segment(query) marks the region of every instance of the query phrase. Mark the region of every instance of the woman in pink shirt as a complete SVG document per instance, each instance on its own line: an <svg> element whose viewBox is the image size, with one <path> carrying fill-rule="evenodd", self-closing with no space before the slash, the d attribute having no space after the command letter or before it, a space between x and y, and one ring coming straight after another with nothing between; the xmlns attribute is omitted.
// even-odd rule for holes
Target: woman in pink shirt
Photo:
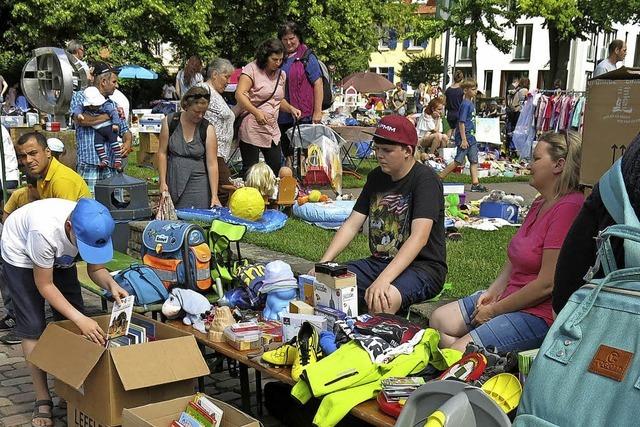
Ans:
<svg viewBox="0 0 640 427"><path fill-rule="evenodd" d="M258 47L254 61L245 66L239 79L235 97L238 105L245 111L238 116L238 120L242 120L239 130L239 144L243 165L242 173L244 177L248 169L258 162L261 151L267 164L277 177L281 163L281 151L279 144L281 135L278 123L278 115L280 109L293 115L296 120L300 117L301 111L291 106L284 98L286 75L280 68L283 60L284 47L279 39L268 39Z"/></svg>
<svg viewBox="0 0 640 427"><path fill-rule="evenodd" d="M551 301L556 263L564 239L584 200L583 194L578 191L581 150L581 141L577 134L566 135L550 132L542 135L534 151L530 183L541 195L534 201L524 222L508 246L508 258L496 280L485 290L438 308L430 318L430 326L440 331L441 337L440 346L464 351L470 341L483 347L494 346L499 352L518 351L539 347L553 320Z"/></svg>

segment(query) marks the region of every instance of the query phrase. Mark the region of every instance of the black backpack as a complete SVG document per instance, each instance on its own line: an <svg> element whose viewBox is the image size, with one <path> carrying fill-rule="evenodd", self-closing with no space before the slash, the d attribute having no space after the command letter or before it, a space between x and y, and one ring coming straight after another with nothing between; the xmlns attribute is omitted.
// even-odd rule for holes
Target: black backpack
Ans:
<svg viewBox="0 0 640 427"><path fill-rule="evenodd" d="M321 70L321 76L323 83L323 92L322 109L325 110L332 106L333 100L332 83L332 79L325 64L316 57L318 62ZM304 54L300 59L304 66L305 70L309 60L309 57L312 53L311 49L307 49Z"/></svg>

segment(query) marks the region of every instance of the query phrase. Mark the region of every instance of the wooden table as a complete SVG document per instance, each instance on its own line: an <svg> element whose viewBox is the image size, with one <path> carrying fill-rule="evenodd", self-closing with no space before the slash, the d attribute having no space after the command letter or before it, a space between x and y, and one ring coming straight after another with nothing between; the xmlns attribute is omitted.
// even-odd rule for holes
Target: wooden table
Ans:
<svg viewBox="0 0 640 427"><path fill-rule="evenodd" d="M248 375L248 368L254 368L256 375L256 396L259 414L261 415L262 399L261 374L263 373L275 379L292 385L296 383L291 377L289 367L274 367L261 361L261 357L256 355L254 350L242 351L237 350L225 342L215 342L210 340L208 336L179 321L168 321L167 324L175 328L193 334L202 350L207 347L224 356L236 360L239 364L242 401L243 410L249 412L250 406L250 393ZM374 398L358 405L351 410L351 414L377 427L389 427L394 425L396 420L380 411ZM198 383L202 392L204 386L204 381L200 379Z"/></svg>

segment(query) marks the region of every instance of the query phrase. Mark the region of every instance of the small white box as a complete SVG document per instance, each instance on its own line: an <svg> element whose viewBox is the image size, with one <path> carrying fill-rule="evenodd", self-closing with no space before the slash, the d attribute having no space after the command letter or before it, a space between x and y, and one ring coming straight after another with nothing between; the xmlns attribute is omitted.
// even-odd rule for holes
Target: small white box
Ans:
<svg viewBox="0 0 640 427"><path fill-rule="evenodd" d="M0 116L0 123L6 127L8 128L13 127L19 127L24 125L24 116L20 115L16 115L18 116Z"/></svg>
<svg viewBox="0 0 640 427"><path fill-rule="evenodd" d="M314 301L315 305L323 305L343 312L350 317L358 315L358 293L357 286L346 287L341 289L334 289L320 282L316 281L314 283Z"/></svg>
<svg viewBox="0 0 640 427"><path fill-rule="evenodd" d="M453 194L464 194L465 192L464 183L445 183L447 182L443 183L443 193L444 195Z"/></svg>
<svg viewBox="0 0 640 427"><path fill-rule="evenodd" d="M300 328L305 321L309 322L320 332L327 329L327 319L323 316L289 313L284 313L282 316L282 320L283 342L287 342L297 336Z"/></svg>

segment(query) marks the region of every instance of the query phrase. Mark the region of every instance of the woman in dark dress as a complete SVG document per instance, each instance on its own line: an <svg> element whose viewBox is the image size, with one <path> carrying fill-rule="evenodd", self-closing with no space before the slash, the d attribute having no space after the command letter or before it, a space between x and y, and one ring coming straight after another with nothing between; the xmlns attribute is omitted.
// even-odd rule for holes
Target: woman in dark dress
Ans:
<svg viewBox="0 0 640 427"><path fill-rule="evenodd" d="M176 208L207 208L221 205L218 196L218 181L217 140L215 130L204 117L209 105L210 95L206 88L196 86L188 90L181 100L182 113L176 118L173 114L163 119L159 141L158 164L161 192L168 191ZM172 127L174 132L169 132Z"/></svg>

